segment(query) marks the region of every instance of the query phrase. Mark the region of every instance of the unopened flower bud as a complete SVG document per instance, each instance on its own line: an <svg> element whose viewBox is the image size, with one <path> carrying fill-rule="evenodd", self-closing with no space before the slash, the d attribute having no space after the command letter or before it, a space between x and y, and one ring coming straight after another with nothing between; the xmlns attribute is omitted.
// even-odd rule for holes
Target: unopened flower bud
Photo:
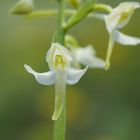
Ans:
<svg viewBox="0 0 140 140"><path fill-rule="evenodd" d="M16 3L11 12L13 14L21 15L25 15L31 13L33 9L33 1L31 0L20 0L20 1Z"/></svg>
<svg viewBox="0 0 140 140"><path fill-rule="evenodd" d="M69 0L70 3L74 8L78 8L83 1L84 0Z"/></svg>

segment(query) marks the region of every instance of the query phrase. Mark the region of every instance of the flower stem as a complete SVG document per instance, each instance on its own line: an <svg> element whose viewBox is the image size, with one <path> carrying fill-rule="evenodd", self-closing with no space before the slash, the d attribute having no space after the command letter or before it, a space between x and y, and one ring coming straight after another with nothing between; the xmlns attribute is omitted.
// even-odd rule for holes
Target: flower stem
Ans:
<svg viewBox="0 0 140 140"><path fill-rule="evenodd" d="M58 14L57 25L57 29L54 40L56 41L54 42L57 42L63 45L64 45L64 40L65 32L63 28L64 21L65 11L65 0L60 0L58 10L59 8Z"/></svg>
<svg viewBox="0 0 140 140"><path fill-rule="evenodd" d="M54 121L53 139L54 140L65 140L65 132L66 116L66 99L64 96L63 103L64 101L64 105L61 113L58 119ZM64 45L64 40L65 32L63 28L64 18L65 2L65 0L59 0L58 4L59 4L58 10L59 8L57 23L57 30L55 34L54 39L53 41L57 42L63 45ZM65 96L65 94L63 95Z"/></svg>
<svg viewBox="0 0 140 140"><path fill-rule="evenodd" d="M113 35L110 35L109 42L107 50L107 52L105 64L105 68L107 71L110 67L110 61L113 49L115 41Z"/></svg>
<svg viewBox="0 0 140 140"><path fill-rule="evenodd" d="M109 13L112 12L112 7L108 5L104 4L97 4L94 6L95 10L96 11Z"/></svg>

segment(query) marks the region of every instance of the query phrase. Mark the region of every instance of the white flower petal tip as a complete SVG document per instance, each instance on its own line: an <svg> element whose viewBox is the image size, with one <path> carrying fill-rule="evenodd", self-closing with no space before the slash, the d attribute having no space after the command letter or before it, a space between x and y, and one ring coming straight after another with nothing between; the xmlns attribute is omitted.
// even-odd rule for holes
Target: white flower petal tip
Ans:
<svg viewBox="0 0 140 140"><path fill-rule="evenodd" d="M110 68L110 63L106 63L104 68L105 70L109 70Z"/></svg>
<svg viewBox="0 0 140 140"><path fill-rule="evenodd" d="M138 2L123 2L121 3L120 3L119 7L124 8L125 8L128 7L126 8L130 7L134 9L139 8L140 8L140 3Z"/></svg>
<svg viewBox="0 0 140 140"><path fill-rule="evenodd" d="M24 65L25 69L30 73L33 74L37 82L42 85L53 85L54 83L54 79L55 75L54 72L50 71L49 72L39 73L35 71L29 66L25 64Z"/></svg>
<svg viewBox="0 0 140 140"><path fill-rule="evenodd" d="M60 115L57 116L53 114L52 119L54 121L58 120L58 119Z"/></svg>
<svg viewBox="0 0 140 140"><path fill-rule="evenodd" d="M77 69L69 68L67 71L67 81L66 81L68 85L73 85L77 83L78 83L78 82L80 79L86 72L88 68L88 65L86 68L82 69Z"/></svg>
<svg viewBox="0 0 140 140"><path fill-rule="evenodd" d="M62 112L63 108L60 108L60 110L54 111L53 115L52 116L52 120L56 121L57 120L58 120Z"/></svg>
<svg viewBox="0 0 140 140"><path fill-rule="evenodd" d="M30 73L32 73L30 74L36 73L29 65L25 64L24 63L24 68Z"/></svg>
<svg viewBox="0 0 140 140"><path fill-rule="evenodd" d="M101 69L105 67L105 61L99 58L95 58L97 57L93 58L91 62L93 62L88 65L90 69L91 68L100 68Z"/></svg>
<svg viewBox="0 0 140 140"><path fill-rule="evenodd" d="M116 30L115 33L115 38L116 42L120 43L118 44L127 45L136 45L140 44L140 38L134 37L129 36L120 32Z"/></svg>

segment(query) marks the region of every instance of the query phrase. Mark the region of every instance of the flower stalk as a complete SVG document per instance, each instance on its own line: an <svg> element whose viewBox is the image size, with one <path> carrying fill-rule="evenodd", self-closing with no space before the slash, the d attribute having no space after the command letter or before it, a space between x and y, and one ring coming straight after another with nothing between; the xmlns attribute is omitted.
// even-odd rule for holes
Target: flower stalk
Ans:
<svg viewBox="0 0 140 140"><path fill-rule="evenodd" d="M55 110L56 108L56 111L59 106L59 104L57 105L56 103L60 103L61 106L62 104L61 102L63 102L63 105L64 106L59 108L62 109L61 113L58 119L56 120L54 120L54 125L53 136L53 140L65 140L65 136L66 122L66 99L65 95L66 95L65 91L66 83L64 83L65 81L65 79L62 79L61 75L59 75L59 71L56 76L55 90ZM64 19L65 2L65 0L60 0L58 3L59 7L58 10L59 8L57 23L57 29L54 39L54 41L59 43L63 45L64 45L64 39L65 33L63 29ZM55 115L56 115L54 110L54 113L52 119L54 119ZM62 100L64 101L59 101L59 102L56 100ZM64 76L63 78L65 78L65 74ZM58 95L61 94L61 96ZM61 78L61 83L60 81ZM64 97L61 97L62 96Z"/></svg>

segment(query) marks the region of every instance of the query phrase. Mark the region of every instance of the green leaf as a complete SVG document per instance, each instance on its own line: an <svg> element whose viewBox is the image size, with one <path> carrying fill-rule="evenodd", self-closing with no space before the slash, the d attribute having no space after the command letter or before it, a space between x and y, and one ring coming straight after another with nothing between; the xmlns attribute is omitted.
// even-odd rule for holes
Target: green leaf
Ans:
<svg viewBox="0 0 140 140"><path fill-rule="evenodd" d="M96 0L87 0L81 5L83 6L79 7L78 12L77 10L76 14L73 15L64 26L64 29L67 30L69 29L76 24L86 17L92 10L93 12L94 6L94 5L96 2Z"/></svg>

